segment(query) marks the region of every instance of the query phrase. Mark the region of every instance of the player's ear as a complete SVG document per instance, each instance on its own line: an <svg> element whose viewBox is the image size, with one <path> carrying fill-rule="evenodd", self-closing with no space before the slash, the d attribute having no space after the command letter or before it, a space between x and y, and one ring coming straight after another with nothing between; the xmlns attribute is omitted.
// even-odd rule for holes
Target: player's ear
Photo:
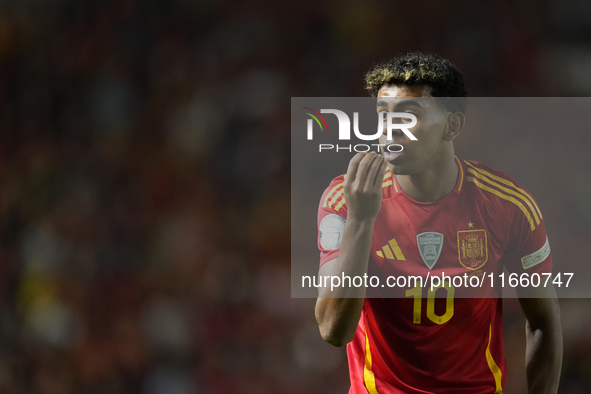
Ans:
<svg viewBox="0 0 591 394"><path fill-rule="evenodd" d="M460 133L464 125L465 121L465 117L463 113L458 112L448 114L447 121L447 127L443 137L445 141L451 141L457 137Z"/></svg>

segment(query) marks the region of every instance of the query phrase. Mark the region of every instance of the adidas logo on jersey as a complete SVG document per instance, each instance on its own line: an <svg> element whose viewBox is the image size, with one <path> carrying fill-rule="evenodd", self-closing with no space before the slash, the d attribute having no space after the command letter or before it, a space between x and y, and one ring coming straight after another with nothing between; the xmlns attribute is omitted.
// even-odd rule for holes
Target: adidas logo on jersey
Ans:
<svg viewBox="0 0 591 394"><path fill-rule="evenodd" d="M386 258L392 260L399 260L406 261L405 257L395 238L392 238L389 242L380 249L382 250L377 250L376 253L379 257Z"/></svg>

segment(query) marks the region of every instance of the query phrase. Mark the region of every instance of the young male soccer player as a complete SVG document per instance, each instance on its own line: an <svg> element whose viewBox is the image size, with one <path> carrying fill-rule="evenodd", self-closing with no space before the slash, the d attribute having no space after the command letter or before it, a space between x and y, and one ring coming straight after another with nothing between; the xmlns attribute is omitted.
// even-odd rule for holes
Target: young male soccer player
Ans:
<svg viewBox="0 0 591 394"><path fill-rule="evenodd" d="M465 100L446 100L439 97L467 97L463 76L450 62L435 55L414 53L398 57L378 66L366 75L367 89L377 100L377 112L409 112L416 116L418 124L410 130L417 139L411 143L404 133L394 130L390 141L385 134L380 138L384 154L359 153L350 160L346 175L333 180L321 198L318 215L320 259L319 276L361 277L365 274L396 275L436 274L444 271L448 275L499 273L505 268L514 273L549 273L553 265L541 212L529 193L505 173L476 162L463 160L454 155L453 140L459 135L464 123ZM486 394L502 392L506 374L502 335L502 300L494 296L487 298L456 298L461 290L448 285L439 292L445 299L435 299L435 293L424 287L409 288L398 298L369 297L364 287L321 288L315 311L322 338L336 346L347 345L351 383L350 393L455 393ZM557 393L562 359L562 339L558 304L553 286L516 290L526 320L526 369L529 394ZM388 144L404 145L403 152L389 153Z"/></svg>

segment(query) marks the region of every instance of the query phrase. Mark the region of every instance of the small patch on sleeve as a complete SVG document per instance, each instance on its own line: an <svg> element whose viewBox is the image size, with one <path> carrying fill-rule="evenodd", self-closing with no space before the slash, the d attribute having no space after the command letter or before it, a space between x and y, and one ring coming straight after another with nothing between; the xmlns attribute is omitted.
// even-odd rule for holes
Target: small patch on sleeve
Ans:
<svg viewBox="0 0 591 394"><path fill-rule="evenodd" d="M521 258L521 260L524 270L532 267L543 262L550 254L550 247L548 237L546 237L546 241L542 248L535 252Z"/></svg>
<svg viewBox="0 0 591 394"><path fill-rule="evenodd" d="M341 245L345 224L345 219L336 214L329 214L322 219L319 228L319 238L321 247L325 250L333 250L339 248Z"/></svg>

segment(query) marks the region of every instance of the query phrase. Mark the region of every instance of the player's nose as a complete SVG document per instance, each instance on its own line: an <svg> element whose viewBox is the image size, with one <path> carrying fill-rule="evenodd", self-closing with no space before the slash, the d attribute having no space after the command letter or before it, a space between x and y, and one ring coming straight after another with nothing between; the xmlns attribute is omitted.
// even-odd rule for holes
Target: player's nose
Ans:
<svg viewBox="0 0 591 394"><path fill-rule="evenodd" d="M403 134L402 130L395 128L392 129L391 134L392 138L388 140L388 131L385 122L382 126L382 133L380 138L385 140L388 141L393 141L394 138L402 136ZM394 121L398 121L395 118Z"/></svg>

